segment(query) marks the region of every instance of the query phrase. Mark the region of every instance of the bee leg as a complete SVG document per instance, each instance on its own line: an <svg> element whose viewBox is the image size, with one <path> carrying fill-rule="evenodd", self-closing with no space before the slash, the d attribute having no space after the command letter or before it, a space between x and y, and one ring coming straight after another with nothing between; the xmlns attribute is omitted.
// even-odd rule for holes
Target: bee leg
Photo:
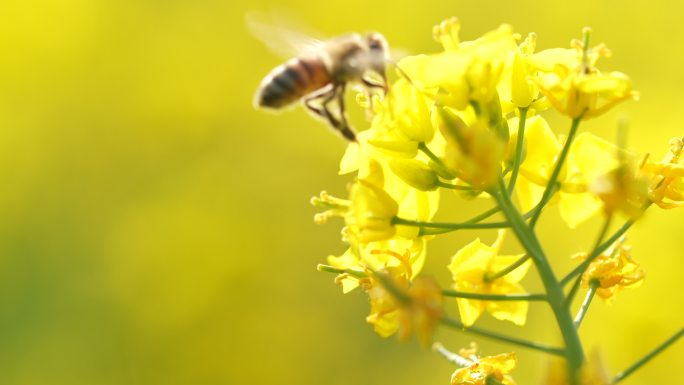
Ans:
<svg viewBox="0 0 684 385"><path fill-rule="evenodd" d="M342 83L338 88L336 94L338 101L340 117L340 121L341 125L338 129L345 138L351 141L356 141L356 137L355 133L351 129L349 125L346 117L345 108L345 101L344 101L346 85Z"/></svg>
<svg viewBox="0 0 684 385"><path fill-rule="evenodd" d="M388 91L388 85L385 83L377 82L373 80L365 78L362 78L362 83L367 87L371 89L377 88L382 90L385 95Z"/></svg>
<svg viewBox="0 0 684 385"><path fill-rule="evenodd" d="M347 139L351 141L355 141L355 133L349 128L343 113L344 108L343 103L340 107L343 122L337 119L330 110L329 105L332 101L339 97L340 91L340 87L344 92L344 86L337 85L333 85L330 89L326 89L322 92L318 93L307 98L304 101L305 106L318 115L326 119L333 128L338 131ZM318 106L317 101L322 100Z"/></svg>

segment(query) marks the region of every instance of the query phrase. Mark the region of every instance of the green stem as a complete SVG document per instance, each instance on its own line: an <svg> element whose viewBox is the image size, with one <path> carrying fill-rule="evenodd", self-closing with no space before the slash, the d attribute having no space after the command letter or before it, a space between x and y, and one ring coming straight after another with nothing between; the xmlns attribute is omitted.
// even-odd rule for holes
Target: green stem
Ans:
<svg viewBox="0 0 684 385"><path fill-rule="evenodd" d="M573 119L571 127L568 136L553 170L540 201L541 204L539 208L535 213L530 221L530 228L534 228L539 218L543 208L548 202L556 191L559 176L564 164L570 148L575 136L583 114L578 117Z"/></svg>
<svg viewBox="0 0 684 385"><path fill-rule="evenodd" d="M592 282L583 302L574 320L574 322L576 329L579 329L580 325L586 314L592 301L595 294L599 286L599 281L592 281Z"/></svg>
<svg viewBox="0 0 684 385"><path fill-rule="evenodd" d="M526 121L526 115L529 107L520 107L519 110L520 115L519 122L516 145L516 151L513 166L511 177L507 188L509 195L513 193L522 161L522 157L524 145L524 137Z"/></svg>
<svg viewBox="0 0 684 385"><path fill-rule="evenodd" d="M502 295L465 292L452 290L442 290L442 296L471 299L491 301L546 301L546 295L542 294L508 294Z"/></svg>
<svg viewBox="0 0 684 385"><path fill-rule="evenodd" d="M440 222L429 222L409 220L398 217L395 217L392 221L393 224L398 225L435 228L454 230L471 229L495 229L508 227L511 225L507 222L477 223L462 223Z"/></svg>
<svg viewBox="0 0 684 385"><path fill-rule="evenodd" d="M467 327L459 321L445 317L442 318L442 323L446 325L460 330L466 332L494 339L500 341L536 350L555 355L563 356L565 352L563 349L546 345L541 343L520 339L503 334L474 327Z"/></svg>
<svg viewBox="0 0 684 385"><path fill-rule="evenodd" d="M560 283L557 279L533 231L520 214L507 194L503 193L504 181L499 179L499 190L495 190L490 193L497 201L503 212L511 224L512 228L518 239L532 259L538 271L545 289L548 301L556 319L565 344L564 354L570 367L571 384L576 384L578 372L584 360L584 352L577 331L574 326L574 322L569 310L565 305L565 297Z"/></svg>
<svg viewBox="0 0 684 385"><path fill-rule="evenodd" d="M317 264L317 270L322 272L326 272L340 274L348 274L357 278L366 278L369 276L365 272L349 269L337 268L333 266L322 264Z"/></svg>
<svg viewBox="0 0 684 385"><path fill-rule="evenodd" d="M471 186L457 185L444 182L438 180L436 186L440 187L455 190L468 191L472 191L473 189Z"/></svg>
<svg viewBox="0 0 684 385"><path fill-rule="evenodd" d="M445 168L445 166L442 160L435 154L430 150L424 142L422 142L418 144L418 149L427 155L429 159L441 166Z"/></svg>
<svg viewBox="0 0 684 385"><path fill-rule="evenodd" d="M648 362L660 353L679 339L684 333L684 327L677 332L652 351L647 354L642 358L637 361L632 365L614 377L611 384L616 384L627 377L642 366Z"/></svg>
<svg viewBox="0 0 684 385"><path fill-rule="evenodd" d="M490 217L500 211L500 208L496 207L494 207L464 222L467 223L476 223L481 222L481 221Z"/></svg>
<svg viewBox="0 0 684 385"><path fill-rule="evenodd" d="M492 274L485 274L484 281L487 282L491 282L510 273L519 267L523 264L530 258L527 253L510 265L503 269L499 271Z"/></svg>

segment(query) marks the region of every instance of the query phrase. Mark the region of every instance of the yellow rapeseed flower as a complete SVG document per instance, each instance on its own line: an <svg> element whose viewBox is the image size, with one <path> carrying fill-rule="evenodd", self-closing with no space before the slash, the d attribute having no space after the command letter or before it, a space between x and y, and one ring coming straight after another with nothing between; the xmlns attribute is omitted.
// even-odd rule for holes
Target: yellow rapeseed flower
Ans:
<svg viewBox="0 0 684 385"><path fill-rule="evenodd" d="M472 124L468 124L453 111L447 108L439 108L439 128L446 141L443 161L445 166L460 179L479 190L483 190L495 184L502 171L502 163L506 150L506 142L490 127L489 122L483 119L478 119Z"/></svg>
<svg viewBox="0 0 684 385"><path fill-rule="evenodd" d="M588 188L594 181L620 166L619 147L590 133L580 133L571 146L566 163L559 176L560 191L555 199L559 204L561 216L569 226L573 228L602 210L603 204L601 199ZM542 196L561 150L562 145L545 120L540 116L534 116L527 119L525 135L527 149L526 156L521 166L519 181L516 190L523 210L528 211L537 205ZM513 118L509 124L517 124L517 118Z"/></svg>
<svg viewBox="0 0 684 385"><path fill-rule="evenodd" d="M393 237L396 231L392 221L397 215L399 207L396 201L383 189L384 179L382 167L376 162L366 178L359 179L352 185L350 193L350 206L344 218L352 239L362 243L388 239Z"/></svg>
<svg viewBox="0 0 684 385"><path fill-rule="evenodd" d="M517 364L517 358L515 352L496 355L478 358L471 355L467 358L476 360L469 366L457 369L452 375L451 380L451 385L488 385L487 379L492 378L505 385L515 385L515 382L509 374Z"/></svg>
<svg viewBox="0 0 684 385"><path fill-rule="evenodd" d="M684 206L684 143L681 138L673 138L670 142L670 148L664 159L660 162L650 162L647 158L642 167L642 171L646 178L650 181L649 190L649 199L661 208L670 209Z"/></svg>
<svg viewBox="0 0 684 385"><path fill-rule="evenodd" d="M588 31L585 31L585 42L573 41L573 48L569 49L554 48L542 51L530 56L527 63L537 70L538 74L532 78L541 92L555 109L569 117L586 119L603 114L620 102L638 97L638 93L632 89L631 80L624 74L620 72L612 72L604 73L598 70L595 65L599 57L609 56L610 52L603 44L592 48L585 47Z"/></svg>
<svg viewBox="0 0 684 385"><path fill-rule="evenodd" d="M422 269L426 254L426 241L424 237L409 240L395 237L391 239L352 246L340 256L329 256L327 260L330 265L334 267L361 273L367 275L369 271L392 270L403 275L409 279L413 279ZM344 294L362 285L362 279L358 275L343 273L336 278L336 282L342 286Z"/></svg>
<svg viewBox="0 0 684 385"><path fill-rule="evenodd" d="M473 100L484 105L494 101L499 104L497 90L510 55L517 48L513 33L510 26L504 25L473 41L461 42L458 37L460 26L456 17L444 21L433 29L433 37L443 45L444 51L439 54L410 56L401 60L398 65L420 89L443 105L463 111Z"/></svg>
<svg viewBox="0 0 684 385"><path fill-rule="evenodd" d="M465 246L454 255L448 267L452 274L454 282L453 286L455 290L472 293L487 294L516 294L525 293L524 289L519 283L526 273L530 265L529 260L508 274L490 281L487 279L488 275L496 273L509 266L524 255L499 255L504 233L501 229L495 242L492 246L485 245L478 239ZM517 325L525 325L528 303L524 301L487 301L462 298L457 298L458 305L462 323L466 326L472 325L486 309L496 319L511 321Z"/></svg>
<svg viewBox="0 0 684 385"><path fill-rule="evenodd" d="M608 302L612 302L617 293L623 289L639 287L642 283L645 276L645 272L639 263L631 255L631 248L624 243L624 236L603 253L590 263L588 267L582 276L582 283L583 287L588 288L592 282L598 282L597 295ZM573 257L581 261L587 257L586 252Z"/></svg>
<svg viewBox="0 0 684 385"><path fill-rule="evenodd" d="M375 332L385 338L399 331L399 339L406 341L415 333L418 337L420 342L425 346L429 344L433 333L442 316L442 297L440 288L432 279L425 277L420 277L410 283L403 275L395 275L388 271L377 272L384 277L381 281L377 275L370 278L370 285L367 289L371 305L371 313L366 317L367 322L373 325Z"/></svg>

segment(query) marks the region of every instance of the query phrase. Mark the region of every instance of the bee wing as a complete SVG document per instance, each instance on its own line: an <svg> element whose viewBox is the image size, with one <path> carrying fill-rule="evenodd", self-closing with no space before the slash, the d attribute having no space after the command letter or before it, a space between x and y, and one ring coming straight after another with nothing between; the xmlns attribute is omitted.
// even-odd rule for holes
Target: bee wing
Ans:
<svg viewBox="0 0 684 385"><path fill-rule="evenodd" d="M246 15L246 24L253 36L262 42L273 52L284 57L291 57L299 55L306 52L315 51L321 49L325 44L324 40L313 37L317 34L309 34L300 32L301 28L297 29L288 26L294 24L291 17L283 17L282 15L270 17L257 13L252 12Z"/></svg>

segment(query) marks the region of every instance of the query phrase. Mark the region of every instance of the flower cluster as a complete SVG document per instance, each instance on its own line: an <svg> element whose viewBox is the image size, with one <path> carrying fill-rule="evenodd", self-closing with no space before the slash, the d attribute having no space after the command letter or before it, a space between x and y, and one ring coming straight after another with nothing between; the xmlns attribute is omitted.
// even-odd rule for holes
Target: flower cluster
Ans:
<svg viewBox="0 0 684 385"><path fill-rule="evenodd" d="M622 241L607 243L606 238L613 217L624 213L629 221L610 239L618 239L650 204L671 208L684 205L684 143L675 138L662 162L652 162L589 132L577 132L581 121L601 115L619 103L638 98L629 78L621 72L599 70L598 60L611 54L605 45L589 46L590 31L585 29L583 39L571 42L571 47L536 51L537 36L533 33L523 39L506 24L472 41L459 40L460 23L453 17L434 27L433 37L442 46L441 52L406 57L397 64L399 79L389 85L387 93L361 96L357 98L374 113L370 127L357 135L357 141L349 144L340 164L340 174L354 175L346 200L323 193L312 202L325 210L315 217L320 224L335 216L345 219L342 237L349 247L339 256L332 255L319 269L336 273L344 294L359 288L367 294L372 308L366 319L383 338L398 333L403 340L414 334L426 345L440 322L469 331L484 312L521 326L526 323L529 300L549 301L565 343L562 349L508 338L477 329L477 333L566 357L563 379L577 385L586 366L577 330L594 293L609 301L622 288L639 286L645 274ZM551 204L558 204L560 215L571 229L600 214L607 223L594 248L577 256L581 265L564 279L557 279L534 228L542 212ZM499 229L498 236L491 246L477 239L458 248L447 266L454 280L442 289L435 280L422 275L428 242L439 234L459 229ZM516 361L514 352L491 357L458 359L460 368L452 375L452 384L514 384L509 374ZM497 207L472 219L455 222L432 222L439 204L441 190L459 191L464 198L491 197ZM520 283L534 264L546 291L542 294L528 294ZM570 130L565 136L554 130L542 114L551 109L571 119ZM570 305L580 287L587 289L587 297L574 324ZM505 232L513 233L525 252L506 252L503 241ZM450 318L443 309L444 297L455 297L461 320ZM576 286L566 294L563 285L577 277ZM498 222L488 218L499 213L505 220Z"/></svg>

